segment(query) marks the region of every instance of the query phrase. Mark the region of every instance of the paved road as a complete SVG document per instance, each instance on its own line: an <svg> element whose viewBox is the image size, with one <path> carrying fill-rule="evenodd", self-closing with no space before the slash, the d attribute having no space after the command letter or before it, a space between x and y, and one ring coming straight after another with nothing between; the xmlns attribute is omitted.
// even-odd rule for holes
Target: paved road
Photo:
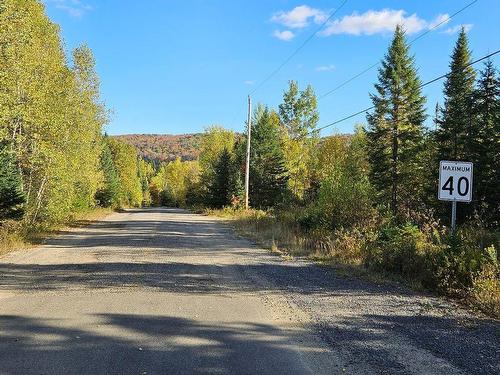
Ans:
<svg viewBox="0 0 500 375"><path fill-rule="evenodd" d="M480 320L440 299L418 295L398 286L378 285L356 279L337 276L330 270L315 266L305 261L285 261L234 235L231 230L216 220L175 209L145 209L113 214L101 222L64 234L33 250L12 253L0 260L0 374L338 374L500 374L499 323L489 320Z"/></svg>

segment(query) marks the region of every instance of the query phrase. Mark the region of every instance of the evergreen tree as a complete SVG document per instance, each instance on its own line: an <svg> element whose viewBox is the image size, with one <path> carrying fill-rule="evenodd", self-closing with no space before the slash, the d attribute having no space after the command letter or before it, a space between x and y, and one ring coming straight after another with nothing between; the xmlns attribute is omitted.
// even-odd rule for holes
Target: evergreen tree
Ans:
<svg viewBox="0 0 500 375"><path fill-rule="evenodd" d="M474 185L473 199L476 204L476 208L486 222L491 225L498 225L500 220L500 188L499 184L500 178L500 84L495 67L491 61L487 61L480 74L480 78L473 96L473 118L469 134L468 147L469 160L474 163Z"/></svg>
<svg viewBox="0 0 500 375"><path fill-rule="evenodd" d="M0 145L0 220L9 219L18 219L22 217L24 211L23 206L25 199L22 189L22 183L20 174L14 160L12 153L10 152L6 143Z"/></svg>
<svg viewBox="0 0 500 375"><path fill-rule="evenodd" d="M436 134L436 141L439 147L437 155L439 160L469 160L470 156L470 151L469 134L471 130L472 120L472 96L474 91L475 73L474 69L469 65L471 62L471 53L468 46L468 39L464 28L462 28L455 46L451 57L450 70L445 83L444 88L445 101L441 119Z"/></svg>
<svg viewBox="0 0 500 375"><path fill-rule="evenodd" d="M421 194L423 189L422 166L418 164L424 140L423 123L426 117L424 108L425 98L421 93L420 82L414 63L414 58L409 55L409 47L403 30L399 25L395 31L393 40L379 70L378 78L379 82L375 85L376 93L370 96L375 107L374 112L367 116L369 127L367 132L368 140L368 151L371 164L371 180L385 202L390 202L391 208L394 215L407 211Z"/></svg>
<svg viewBox="0 0 500 375"><path fill-rule="evenodd" d="M261 111L260 116L255 116L257 121L252 124L251 152L250 165L250 200L252 206L262 208L275 206L283 201L287 187L288 176L283 146L280 135L280 121L277 113L266 108L258 106L257 111Z"/></svg>
<svg viewBox="0 0 500 375"><path fill-rule="evenodd" d="M221 208L229 204L232 196L233 190L232 182L234 181L232 176L233 168L233 162L231 154L227 148L224 148L220 154L214 169L214 177L210 186L209 187L209 196L210 202L213 207Z"/></svg>

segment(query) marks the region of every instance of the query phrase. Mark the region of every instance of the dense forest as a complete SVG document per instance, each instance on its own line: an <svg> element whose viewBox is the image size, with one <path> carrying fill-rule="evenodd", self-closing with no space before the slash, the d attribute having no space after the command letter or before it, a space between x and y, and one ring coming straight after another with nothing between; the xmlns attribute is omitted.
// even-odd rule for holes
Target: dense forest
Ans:
<svg viewBox="0 0 500 375"><path fill-rule="evenodd" d="M149 142L138 136L133 139L108 137L103 130L110 117L101 99L93 54L88 46L82 45L66 57L57 26L50 22L41 3L34 0L5 0L0 4L0 233L29 230L48 223L62 223L74 214L101 206L113 208L159 205L221 209L258 233L271 239L274 248L355 264L401 276L424 287L455 296L471 298L482 308L499 314L499 267L498 262L500 206L500 85L497 69L490 60L477 69L471 65L472 58L466 33L463 29L451 54L450 70L445 79L442 103L426 103L417 69L404 32L398 27L379 68L378 79L370 95L374 108L366 115L366 124L358 124L354 135L321 138L317 128L319 114L313 86L302 88L293 80L284 91L282 103L275 109L260 103L253 111L250 165L250 211L243 211L246 139L243 135L216 125L207 127L203 135L194 138L178 137L176 147L189 150L186 154L175 151L164 157L165 140L160 137ZM465 160L475 163L473 202L459 205L459 230L451 235L449 228L449 204L436 200L439 160ZM436 107L432 130L427 125L427 106Z"/></svg>

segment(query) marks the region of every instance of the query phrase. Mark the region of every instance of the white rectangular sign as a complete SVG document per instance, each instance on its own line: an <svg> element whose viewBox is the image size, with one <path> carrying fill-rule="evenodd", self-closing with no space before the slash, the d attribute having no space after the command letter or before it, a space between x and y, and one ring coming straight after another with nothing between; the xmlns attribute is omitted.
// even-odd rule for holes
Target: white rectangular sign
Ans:
<svg viewBox="0 0 500 375"><path fill-rule="evenodd" d="M473 168L473 163L469 162L449 161L440 161L439 177L438 198L439 200L463 202L470 202L472 198Z"/></svg>

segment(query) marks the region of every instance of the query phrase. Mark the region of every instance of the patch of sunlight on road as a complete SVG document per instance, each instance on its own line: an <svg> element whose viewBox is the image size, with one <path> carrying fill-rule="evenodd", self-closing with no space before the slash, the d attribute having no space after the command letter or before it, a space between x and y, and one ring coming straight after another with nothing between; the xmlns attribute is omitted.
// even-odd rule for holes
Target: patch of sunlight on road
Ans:
<svg viewBox="0 0 500 375"><path fill-rule="evenodd" d="M211 346L219 346L224 344L216 340L199 337L186 336L178 335L171 338L173 343L180 346L188 347Z"/></svg>

